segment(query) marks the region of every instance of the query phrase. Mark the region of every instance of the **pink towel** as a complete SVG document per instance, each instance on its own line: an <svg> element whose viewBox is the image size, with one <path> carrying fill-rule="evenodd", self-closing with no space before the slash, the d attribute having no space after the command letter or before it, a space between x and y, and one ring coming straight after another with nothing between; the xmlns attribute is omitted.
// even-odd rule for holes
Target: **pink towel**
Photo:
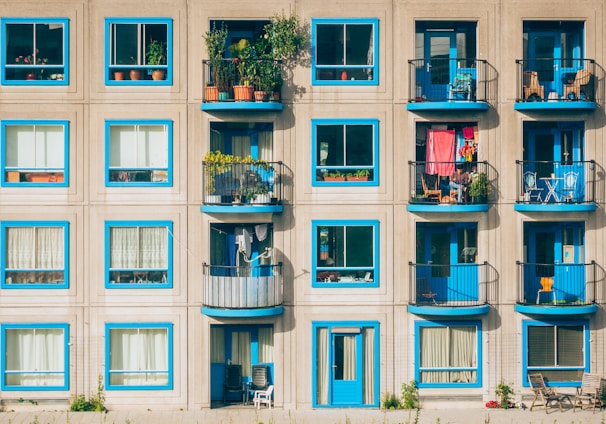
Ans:
<svg viewBox="0 0 606 424"><path fill-rule="evenodd" d="M462 129L463 135L463 137L466 139L474 139L474 127L465 127Z"/></svg>
<svg viewBox="0 0 606 424"><path fill-rule="evenodd" d="M441 176L450 176L454 171L455 130L427 130L426 157L426 167L425 172L428 174L437 174Z"/></svg>

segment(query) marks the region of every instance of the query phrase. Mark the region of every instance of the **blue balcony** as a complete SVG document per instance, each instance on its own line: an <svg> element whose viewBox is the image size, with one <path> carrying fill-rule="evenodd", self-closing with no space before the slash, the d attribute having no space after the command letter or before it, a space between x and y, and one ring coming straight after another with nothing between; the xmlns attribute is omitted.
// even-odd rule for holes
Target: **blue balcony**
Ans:
<svg viewBox="0 0 606 424"><path fill-rule="evenodd" d="M275 162L255 161L253 162L203 162L203 199L202 212L211 213L279 213L283 211L282 199L283 193L282 177L283 173L283 162Z"/></svg>
<svg viewBox="0 0 606 424"><path fill-rule="evenodd" d="M597 309L596 299L598 275L597 263L593 262L585 264L571 263L549 264L527 263L517 262L518 269L519 297L516 306L516 311L527 314L550 315L575 315L596 313Z"/></svg>
<svg viewBox="0 0 606 424"><path fill-rule="evenodd" d="M219 317L255 317L281 315L283 311L283 296L282 263L274 265L265 265L248 267L228 266L220 266L203 264L203 302L202 313L208 316Z"/></svg>
<svg viewBox="0 0 606 424"><path fill-rule="evenodd" d="M221 60L206 60L202 61L203 71L203 79L206 84L203 91L203 102L200 110L207 111L281 111L283 107L280 98L280 92L282 81L282 64L280 60L257 59L251 60L229 59Z"/></svg>
<svg viewBox="0 0 606 424"><path fill-rule="evenodd" d="M486 162L409 162L410 199L406 210L413 212L451 213L456 212L484 212L488 211L492 193L496 192L493 187L496 182L496 171ZM462 174L466 174L467 183L463 183L460 188L450 184L451 175L457 168L461 168ZM461 193L459 203L459 189Z"/></svg>
<svg viewBox="0 0 606 424"><path fill-rule="evenodd" d="M410 297L408 311L420 315L447 316L460 316L486 314L490 310L489 301L494 301L496 290L496 276L492 268L486 262L482 264L472 263L446 265L409 263L410 277Z"/></svg>
<svg viewBox="0 0 606 424"><path fill-rule="evenodd" d="M597 210L596 191L597 184L596 177L596 162L592 161L574 161L566 162L544 161L516 161L517 170L516 175L517 192L519 193L514 209L518 211L529 212L574 212L593 211Z"/></svg>
<svg viewBox="0 0 606 424"><path fill-rule="evenodd" d="M521 111L542 111L561 110L572 111L576 110L583 111L594 110L599 105L603 104L602 92L597 91L598 67L593 59L567 59L547 58L542 59L516 60L517 72L517 94L514 109Z"/></svg>
<svg viewBox="0 0 606 424"><path fill-rule="evenodd" d="M489 110L490 102L496 98L497 72L485 60L471 59L423 59L409 60L409 95L407 110L416 111L444 111L448 110L467 111L480 111Z"/></svg>

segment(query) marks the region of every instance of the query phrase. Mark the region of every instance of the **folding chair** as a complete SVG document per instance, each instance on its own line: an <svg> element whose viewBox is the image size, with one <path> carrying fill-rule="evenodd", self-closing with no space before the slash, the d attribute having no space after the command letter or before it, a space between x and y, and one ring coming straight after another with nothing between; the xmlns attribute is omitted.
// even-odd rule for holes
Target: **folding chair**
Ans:
<svg viewBox="0 0 606 424"><path fill-rule="evenodd" d="M244 389L242 381L242 366L238 364L230 364L226 366L225 371L224 394L224 405L228 402L229 395L235 393L239 394L242 399L242 403L244 403Z"/></svg>
<svg viewBox="0 0 606 424"><path fill-rule="evenodd" d="M555 388L547 387L545 384L543 377L541 373L529 373L528 378L530 386L534 394L534 398L529 409L531 412L537 401L542 402L536 406L543 406L547 415L548 411L547 408L551 403L555 403L559 408L560 412L562 412L561 400L567 397L558 394Z"/></svg>
<svg viewBox="0 0 606 424"><path fill-rule="evenodd" d="M541 100L545 98L544 91L544 86L540 85L537 71L524 71L523 78L523 91L524 99L529 100Z"/></svg>
<svg viewBox="0 0 606 424"><path fill-rule="evenodd" d="M418 277L417 280L417 292L419 297L426 299L431 299L432 303L437 305L435 298L438 293L432 292L432 291L427 278L423 277Z"/></svg>
<svg viewBox="0 0 606 424"><path fill-rule="evenodd" d="M577 387L577 393L574 399L573 406L573 412L576 412L576 408L578 405L581 409L592 408L594 413L597 406L601 411L602 405L601 397L602 381L600 374L584 373L581 387Z"/></svg>

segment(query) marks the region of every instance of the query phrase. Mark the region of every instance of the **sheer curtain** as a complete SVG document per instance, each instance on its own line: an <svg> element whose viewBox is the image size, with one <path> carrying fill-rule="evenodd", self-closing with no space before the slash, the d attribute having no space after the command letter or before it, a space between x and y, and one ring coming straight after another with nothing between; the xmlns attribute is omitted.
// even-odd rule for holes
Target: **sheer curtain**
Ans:
<svg viewBox="0 0 606 424"><path fill-rule="evenodd" d="M431 368L441 369L454 368L473 368L477 367L476 327L472 326L458 326L456 327L424 327L421 332L421 362L420 366L424 369L421 373L421 382L433 383L474 382L477 377L477 372L473 370L452 371L438 370L432 371Z"/></svg>
<svg viewBox="0 0 606 424"><path fill-rule="evenodd" d="M231 145L232 149L232 154L236 156L243 157L249 156L251 151L251 137L247 135L241 136L232 136L232 141Z"/></svg>
<svg viewBox="0 0 606 424"><path fill-rule="evenodd" d="M7 236L6 267L9 269L50 269L59 270L64 268L64 234L63 227L11 227L7 229Z"/></svg>
<svg viewBox="0 0 606 424"><path fill-rule="evenodd" d="M166 269L168 257L167 229L164 227L112 227L110 233L110 268L117 269Z"/></svg>
<svg viewBox="0 0 606 424"><path fill-rule="evenodd" d="M474 368L477 366L476 359L476 331L475 327L451 327L451 344L450 348L451 354L451 363L453 367ZM452 371L450 374L450 382L475 382L477 377L476 372L469 370L463 371Z"/></svg>
<svg viewBox="0 0 606 424"><path fill-rule="evenodd" d="M363 338L363 404L370 404L375 402L375 378L374 374L375 354L375 348L374 344L375 334L375 329L372 327L365 327L362 332Z"/></svg>
<svg viewBox="0 0 606 424"><path fill-rule="evenodd" d="M211 327L211 338L210 349L211 363L225 363L225 342L224 329L220 327Z"/></svg>
<svg viewBox="0 0 606 424"><path fill-rule="evenodd" d="M65 353L65 337L63 329L6 329L6 384L13 386L62 386L65 382L65 371L64 367Z"/></svg>
<svg viewBox="0 0 606 424"><path fill-rule="evenodd" d="M11 167L45 169L43 168L64 168L64 147L65 143L64 128L62 125L6 125L6 166Z"/></svg>
<svg viewBox="0 0 606 424"><path fill-rule="evenodd" d="M438 368L448 368L448 327L423 327L421 333L421 362L420 366L425 369ZM448 382L448 371L421 371L421 381L429 383L432 382Z"/></svg>
<svg viewBox="0 0 606 424"><path fill-rule="evenodd" d="M328 404L328 380L329 376L328 369L328 329L325 327L316 328L316 350L315 354L316 358L316 404Z"/></svg>
<svg viewBox="0 0 606 424"><path fill-rule="evenodd" d="M110 385L130 385L134 386L149 385L168 385L168 337L167 330L162 328L136 328L134 329L111 329L110 334Z"/></svg>
<svg viewBox="0 0 606 424"><path fill-rule="evenodd" d="M232 332L232 355L231 359L233 364L240 364L242 367L242 376L251 376L251 333L247 331L241 331L239 332Z"/></svg>
<svg viewBox="0 0 606 424"><path fill-rule="evenodd" d="M269 162L273 161L273 135L271 131L262 131L258 133L258 153L259 151L258 159L263 160Z"/></svg>
<svg viewBox="0 0 606 424"><path fill-rule="evenodd" d="M259 362L264 363L273 363L273 328L258 328L258 352Z"/></svg>
<svg viewBox="0 0 606 424"><path fill-rule="evenodd" d="M343 380L356 380L356 336L343 336Z"/></svg>

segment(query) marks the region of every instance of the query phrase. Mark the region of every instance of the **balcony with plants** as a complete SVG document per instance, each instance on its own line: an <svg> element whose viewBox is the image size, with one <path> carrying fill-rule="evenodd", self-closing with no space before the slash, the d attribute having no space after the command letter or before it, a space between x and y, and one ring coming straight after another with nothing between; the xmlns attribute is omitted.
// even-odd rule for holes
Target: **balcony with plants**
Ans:
<svg viewBox="0 0 606 424"><path fill-rule="evenodd" d="M516 183L518 195L514 209L518 211L543 212L572 212L593 211L597 209L596 191L597 187L597 166L594 160L586 161L518 161L516 163L517 170L516 175Z"/></svg>
<svg viewBox="0 0 606 424"><path fill-rule="evenodd" d="M518 270L518 298L516 306L516 311L523 313L539 315L573 315L593 313L597 312L597 303L600 283L603 279L603 272L594 260L589 263L576 263L572 262L560 263L540 263L516 262Z"/></svg>
<svg viewBox="0 0 606 424"><path fill-rule="evenodd" d="M282 184L283 162L269 162L262 160L256 160L249 156L243 158L217 151L206 153L203 163L203 200L202 211L210 213L248 213L271 212L283 212L282 200L283 189Z"/></svg>
<svg viewBox="0 0 606 424"><path fill-rule="evenodd" d="M485 60L466 58L449 59L445 58L422 58L408 61L409 69L408 99L407 110L418 111L429 111L460 110L479 111L488 110L496 95L497 85L496 87L497 73Z"/></svg>

